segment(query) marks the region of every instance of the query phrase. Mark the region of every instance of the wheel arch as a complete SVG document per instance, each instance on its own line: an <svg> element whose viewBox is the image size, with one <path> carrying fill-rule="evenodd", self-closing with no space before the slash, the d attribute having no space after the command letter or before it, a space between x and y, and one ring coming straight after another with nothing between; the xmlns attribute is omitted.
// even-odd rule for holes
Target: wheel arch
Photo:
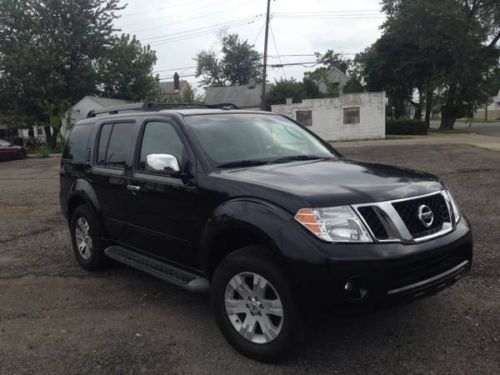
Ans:
<svg viewBox="0 0 500 375"><path fill-rule="evenodd" d="M282 227L286 222L286 212L275 206L261 201L241 199L227 202L217 208L207 222L200 241L202 268L210 279L218 264L229 254L245 246L261 244L266 246L274 257L283 257L283 252L280 247L279 237Z"/></svg>
<svg viewBox="0 0 500 375"><path fill-rule="evenodd" d="M69 222L74 211L79 205L86 204L94 210L97 216L101 219L101 212L99 203L97 199L97 196L92 186L86 181L82 179L78 179L73 184L70 189L69 197L67 205L68 219Z"/></svg>

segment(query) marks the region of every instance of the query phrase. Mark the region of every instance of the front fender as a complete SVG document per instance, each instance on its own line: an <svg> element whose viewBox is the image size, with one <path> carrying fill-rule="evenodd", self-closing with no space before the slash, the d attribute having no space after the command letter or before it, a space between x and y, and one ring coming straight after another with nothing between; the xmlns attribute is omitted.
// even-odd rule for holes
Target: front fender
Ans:
<svg viewBox="0 0 500 375"><path fill-rule="evenodd" d="M300 226L289 212L277 206L262 200L247 198L240 198L225 202L215 209L207 221L200 240L201 258L202 265L206 270L210 262L211 244L218 234L231 229L243 229L251 233L255 233L256 238L264 239L272 243L274 248L283 256L289 260L294 260L306 258L312 262L321 262L322 258L321 254L311 249L305 249L304 243L293 243L292 238L298 238L290 231L298 231L303 232Z"/></svg>

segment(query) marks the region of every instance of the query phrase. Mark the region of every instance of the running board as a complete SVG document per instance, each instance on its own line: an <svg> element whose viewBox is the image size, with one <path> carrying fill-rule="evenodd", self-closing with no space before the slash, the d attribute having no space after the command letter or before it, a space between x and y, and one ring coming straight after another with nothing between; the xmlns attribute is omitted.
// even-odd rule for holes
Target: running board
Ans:
<svg viewBox="0 0 500 375"><path fill-rule="evenodd" d="M206 292L209 288L209 283L207 279L173 266L163 263L144 255L132 251L120 246L111 246L105 249L106 256L126 265L132 267L156 277L162 280L169 282L192 292Z"/></svg>

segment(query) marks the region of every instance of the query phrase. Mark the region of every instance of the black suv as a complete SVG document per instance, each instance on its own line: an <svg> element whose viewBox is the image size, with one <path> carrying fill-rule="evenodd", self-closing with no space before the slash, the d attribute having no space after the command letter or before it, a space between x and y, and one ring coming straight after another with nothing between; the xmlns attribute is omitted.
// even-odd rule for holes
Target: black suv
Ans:
<svg viewBox="0 0 500 375"><path fill-rule="evenodd" d="M62 210L68 221L76 260L84 269L95 270L104 267L111 258L192 291L211 290L213 313L224 336L241 353L261 361L272 361L290 354L298 339L301 314L305 306L371 305L432 294L454 282L470 269L472 258L472 238L469 225L458 209L449 191L437 177L412 170L345 159L327 143L291 119L274 113L234 110L230 107L162 110L154 105L110 109L108 113L92 113L74 127L67 142L61 162L60 199Z"/></svg>

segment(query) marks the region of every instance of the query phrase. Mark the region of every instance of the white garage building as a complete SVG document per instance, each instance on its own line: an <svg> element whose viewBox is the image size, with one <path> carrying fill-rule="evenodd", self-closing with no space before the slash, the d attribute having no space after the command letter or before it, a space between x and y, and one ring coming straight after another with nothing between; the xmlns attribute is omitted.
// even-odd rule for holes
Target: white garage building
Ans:
<svg viewBox="0 0 500 375"><path fill-rule="evenodd" d="M328 141L349 140L370 139L385 138L385 92L365 92L340 95L338 98L305 99L300 103L292 103L288 99L287 104L277 105L272 105L272 111L291 117L303 125L308 127L322 138Z"/></svg>

